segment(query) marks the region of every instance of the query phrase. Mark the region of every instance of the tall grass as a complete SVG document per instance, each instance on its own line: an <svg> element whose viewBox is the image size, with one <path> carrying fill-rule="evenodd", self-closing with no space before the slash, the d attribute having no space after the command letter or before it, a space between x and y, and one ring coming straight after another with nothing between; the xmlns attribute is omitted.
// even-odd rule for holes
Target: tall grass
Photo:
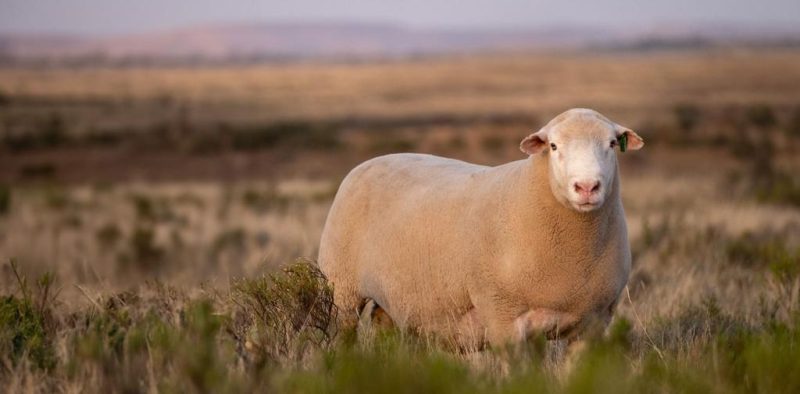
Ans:
<svg viewBox="0 0 800 394"><path fill-rule="evenodd" d="M554 368L548 368L546 347L543 338L518 346L469 354L455 353L423 338L394 329L379 331L369 342L355 341L335 332L336 311L331 302L331 290L313 263L296 263L276 274L237 282L228 293L210 293L193 296L159 285L150 285L136 292L94 297L86 293L90 306L66 312L51 291L55 283L51 275L42 276L32 287L13 265L19 285L15 291L3 295L0 304L0 345L4 346L0 374L0 383L10 391L167 392L232 392L268 390L317 393L362 392L410 393L426 392L483 393L552 392L556 393L635 392L739 392L792 393L800 389L800 315L795 314L790 321L764 320L757 327L723 311L711 299L688 308L680 316L659 318L646 337L624 318L618 318L603 339L591 343L569 367L557 359Z"/></svg>

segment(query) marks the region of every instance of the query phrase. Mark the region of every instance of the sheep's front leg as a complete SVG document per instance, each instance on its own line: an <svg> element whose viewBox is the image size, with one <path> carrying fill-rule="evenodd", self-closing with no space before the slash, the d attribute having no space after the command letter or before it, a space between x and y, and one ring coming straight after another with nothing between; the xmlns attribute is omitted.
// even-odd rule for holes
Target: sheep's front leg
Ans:
<svg viewBox="0 0 800 394"><path fill-rule="evenodd" d="M575 319L570 314L545 308L537 308L528 311L516 318L513 323L514 331L514 341L519 342L524 341L532 336L544 334L549 339L555 339L565 335L569 335L574 327Z"/></svg>
<svg viewBox="0 0 800 394"><path fill-rule="evenodd" d="M535 308L521 314L508 314L505 319L493 319L487 328L487 338L491 344L496 346L511 343L520 343L534 336L544 334L549 339L554 339L563 333L566 334L571 331L574 324L574 318L569 314L545 308Z"/></svg>
<svg viewBox="0 0 800 394"><path fill-rule="evenodd" d="M618 299L607 308L607 309L588 319L584 322L580 334L568 339L567 345L566 354L561 372L564 377L572 371L581 355L587 347L587 343L601 338L605 333L607 328L613 317Z"/></svg>

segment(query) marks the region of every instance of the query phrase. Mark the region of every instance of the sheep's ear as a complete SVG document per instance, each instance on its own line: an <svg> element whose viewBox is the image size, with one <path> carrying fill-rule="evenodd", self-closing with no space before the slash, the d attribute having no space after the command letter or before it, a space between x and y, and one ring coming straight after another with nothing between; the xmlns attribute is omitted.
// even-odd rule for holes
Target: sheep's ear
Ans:
<svg viewBox="0 0 800 394"><path fill-rule="evenodd" d="M531 134L522 140L520 144L520 150L525 153L529 155L533 155L541 152L546 149L548 140L546 131L543 129L535 133Z"/></svg>
<svg viewBox="0 0 800 394"><path fill-rule="evenodd" d="M620 149L623 153L626 149L635 150L641 149L644 145L644 142L642 138L632 130L622 126L617 125L617 138L620 143Z"/></svg>

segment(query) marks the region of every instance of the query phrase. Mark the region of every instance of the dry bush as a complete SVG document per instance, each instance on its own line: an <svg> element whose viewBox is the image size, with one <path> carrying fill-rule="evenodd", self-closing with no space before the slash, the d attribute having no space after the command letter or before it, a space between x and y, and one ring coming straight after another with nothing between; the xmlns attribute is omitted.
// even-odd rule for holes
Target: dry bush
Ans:
<svg viewBox="0 0 800 394"><path fill-rule="evenodd" d="M312 352L324 350L330 347L336 335L337 310L333 302L333 290L324 275L314 263L307 261L299 261L284 268L278 273L265 275L259 278L238 280L233 286L233 300L237 307L235 321L232 331L239 342L253 357L252 361L258 365L268 362L301 362Z"/></svg>

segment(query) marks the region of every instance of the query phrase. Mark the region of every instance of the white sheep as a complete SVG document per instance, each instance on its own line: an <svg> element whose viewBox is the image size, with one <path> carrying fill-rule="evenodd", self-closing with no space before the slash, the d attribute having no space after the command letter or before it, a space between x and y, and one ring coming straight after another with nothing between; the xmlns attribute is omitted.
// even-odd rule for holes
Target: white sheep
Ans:
<svg viewBox="0 0 800 394"><path fill-rule="evenodd" d="M360 164L347 175L337 192L322 234L318 263L334 286L334 297L344 324L356 324L359 306L370 298L399 326L442 336L465 348L523 340L539 333L551 338L573 339L591 327L606 327L627 280L631 261L624 211L622 205L615 147L637 150L644 142L635 132L616 124L591 109L571 109L556 117L539 131L524 138L519 147L530 157L492 168L424 154L395 154L378 157Z"/></svg>

